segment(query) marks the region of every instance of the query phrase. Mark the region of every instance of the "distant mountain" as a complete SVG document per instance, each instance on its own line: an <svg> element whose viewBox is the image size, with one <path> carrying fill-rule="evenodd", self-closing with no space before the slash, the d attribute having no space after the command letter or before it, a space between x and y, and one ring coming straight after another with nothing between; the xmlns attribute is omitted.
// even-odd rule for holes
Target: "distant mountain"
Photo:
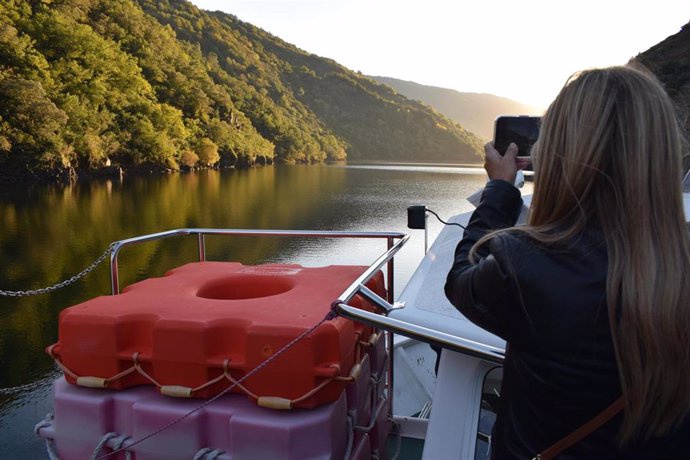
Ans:
<svg viewBox="0 0 690 460"><path fill-rule="evenodd" d="M423 102L484 139L489 140L493 138L494 121L497 116L507 114L542 115L542 110L527 105L510 99L489 94L461 92L455 90L420 84L388 77L371 76L375 81L389 86L407 98Z"/></svg>
<svg viewBox="0 0 690 460"><path fill-rule="evenodd" d="M481 140L444 116L334 62L306 52L228 13L202 11L185 0L15 0L0 3L0 175L6 178L63 177L110 167L155 170L219 165L247 166L270 163L308 163L349 158L370 160L475 163L480 161Z"/></svg>

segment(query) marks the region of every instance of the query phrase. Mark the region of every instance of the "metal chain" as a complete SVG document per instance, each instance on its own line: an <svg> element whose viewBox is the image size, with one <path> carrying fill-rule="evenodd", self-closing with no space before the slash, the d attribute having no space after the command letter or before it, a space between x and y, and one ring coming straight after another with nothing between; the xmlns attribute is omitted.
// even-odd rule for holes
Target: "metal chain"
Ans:
<svg viewBox="0 0 690 460"><path fill-rule="evenodd" d="M66 280L51 286L39 289L23 291L8 291L0 290L0 296L11 297L20 297L36 295L52 292L69 285L72 284L92 271L111 253L118 242L115 242L110 244L106 251L102 254L89 266L77 274Z"/></svg>
<svg viewBox="0 0 690 460"><path fill-rule="evenodd" d="M4 388L0 388L0 396L10 396L19 393L27 391L32 390L46 384L44 380L40 380L19 386Z"/></svg>
<svg viewBox="0 0 690 460"><path fill-rule="evenodd" d="M0 388L0 397L7 397L16 394L33 390L38 388L50 386L55 379L62 374L62 371L56 364L53 369L45 376L36 381L14 387Z"/></svg>

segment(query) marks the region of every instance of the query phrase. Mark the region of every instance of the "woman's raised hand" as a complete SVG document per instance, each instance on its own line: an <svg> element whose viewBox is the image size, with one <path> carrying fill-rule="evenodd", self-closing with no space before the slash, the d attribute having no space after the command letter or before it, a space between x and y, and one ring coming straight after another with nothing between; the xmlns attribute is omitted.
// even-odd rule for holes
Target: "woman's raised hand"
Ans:
<svg viewBox="0 0 690 460"><path fill-rule="evenodd" d="M516 143L511 143L502 157L494 147L493 142L489 142L484 146L485 154L485 160L484 167L490 180L499 179L504 180L514 185L518 170L524 169L530 162L530 157L517 157L518 149Z"/></svg>

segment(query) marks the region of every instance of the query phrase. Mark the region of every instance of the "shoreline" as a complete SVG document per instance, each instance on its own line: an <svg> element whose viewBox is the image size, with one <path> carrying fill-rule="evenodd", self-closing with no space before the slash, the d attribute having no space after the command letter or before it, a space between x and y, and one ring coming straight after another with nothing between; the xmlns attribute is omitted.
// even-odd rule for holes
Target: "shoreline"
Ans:
<svg viewBox="0 0 690 460"><path fill-rule="evenodd" d="M282 164L272 162L268 163L258 162L254 164L238 165L218 165L209 167L182 168L177 170L151 165L127 167L114 165L91 170L78 170L74 168L66 168L58 170L43 171L5 172L0 170L0 186L22 184L67 185L71 184L105 180L114 180L123 181L127 176L134 177L159 176L208 170L249 170L255 168L269 166L291 166L300 165L304 166L319 165L362 166L399 166L453 168L482 168L482 163L451 163L431 162L359 160L345 161L328 161L312 163Z"/></svg>

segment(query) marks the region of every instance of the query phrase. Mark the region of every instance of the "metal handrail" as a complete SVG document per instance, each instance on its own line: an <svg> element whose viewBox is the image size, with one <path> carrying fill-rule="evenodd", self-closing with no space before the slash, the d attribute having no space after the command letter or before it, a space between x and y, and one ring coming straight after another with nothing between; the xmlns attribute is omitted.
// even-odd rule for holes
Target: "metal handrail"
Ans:
<svg viewBox="0 0 690 460"><path fill-rule="evenodd" d="M199 261L206 261L205 235L254 236L310 237L325 238L362 238L387 239L387 250L382 254L355 280L346 289L332 304L332 308L338 315L388 331L388 348L390 355L388 362L388 385L393 388L394 378L393 333L440 346L494 363L503 364L505 350L386 316L392 311L403 307L394 303L394 256L409 239L409 235L396 232L355 232L333 231L235 229L183 228L130 238L113 243L111 255L111 286L113 296L119 292L118 254L123 248L132 245L176 236L197 235ZM385 265L387 265L387 299L384 299L364 285ZM384 314L378 314L353 307L347 304L358 293L375 304ZM392 406L393 392L389 391L391 402L388 416L392 415Z"/></svg>
<svg viewBox="0 0 690 460"><path fill-rule="evenodd" d="M199 261L206 261L205 244L205 235L259 236L309 237L328 238L362 238L387 239L387 250L380 256L354 281L350 284L337 300L332 303L332 309L337 305L344 305L355 295L361 291L364 296L374 301L379 307L383 307L393 302L394 296L394 264L393 259L395 255L409 239L409 235L397 232L363 232L292 230L221 229L220 229L198 228L183 228L130 238L113 243L111 255L111 289L113 295L119 294L118 256L121 249L130 245L177 236L196 234L198 238ZM364 286L383 266L387 265L387 301L382 298ZM388 348L390 353L390 358L388 362L388 384L393 388L393 336L389 334ZM390 402L388 415L392 416L392 402L393 394L390 390L389 397Z"/></svg>
<svg viewBox="0 0 690 460"><path fill-rule="evenodd" d="M404 305L392 304L390 300L386 301L364 285L364 281L357 280L331 305L336 313L344 317L414 339L418 340L482 359L490 362L502 365L505 357L505 349L467 339L387 316L391 312L405 307ZM347 304L355 294L359 294L376 305L383 314L379 314L353 307ZM383 259L388 253L385 253L379 260ZM370 268L379 262L378 260ZM382 266L383 262L377 266ZM397 244L405 243L402 241Z"/></svg>
<svg viewBox="0 0 690 460"><path fill-rule="evenodd" d="M350 294L346 301L350 299L356 292L355 286L367 281L385 264L388 263L388 296L390 302L394 298L393 287L394 276L393 271L393 257L402 246L408 240L409 236L398 232L357 232L335 231L289 230L224 229L202 228L182 228L125 239L114 243L110 258L111 276L111 291L113 295L120 294L118 257L120 250L127 246L176 236L197 235L198 241L199 261L206 261L205 244L205 235L257 236L309 237L328 238L360 238L387 239L388 250L371 265L345 292ZM396 239L400 240L396 244L392 242Z"/></svg>
<svg viewBox="0 0 690 460"><path fill-rule="evenodd" d="M455 351L494 363L502 365L505 357L504 349L485 344L435 330L397 319L353 307L343 302L334 305L336 312L341 316L398 334Z"/></svg>

